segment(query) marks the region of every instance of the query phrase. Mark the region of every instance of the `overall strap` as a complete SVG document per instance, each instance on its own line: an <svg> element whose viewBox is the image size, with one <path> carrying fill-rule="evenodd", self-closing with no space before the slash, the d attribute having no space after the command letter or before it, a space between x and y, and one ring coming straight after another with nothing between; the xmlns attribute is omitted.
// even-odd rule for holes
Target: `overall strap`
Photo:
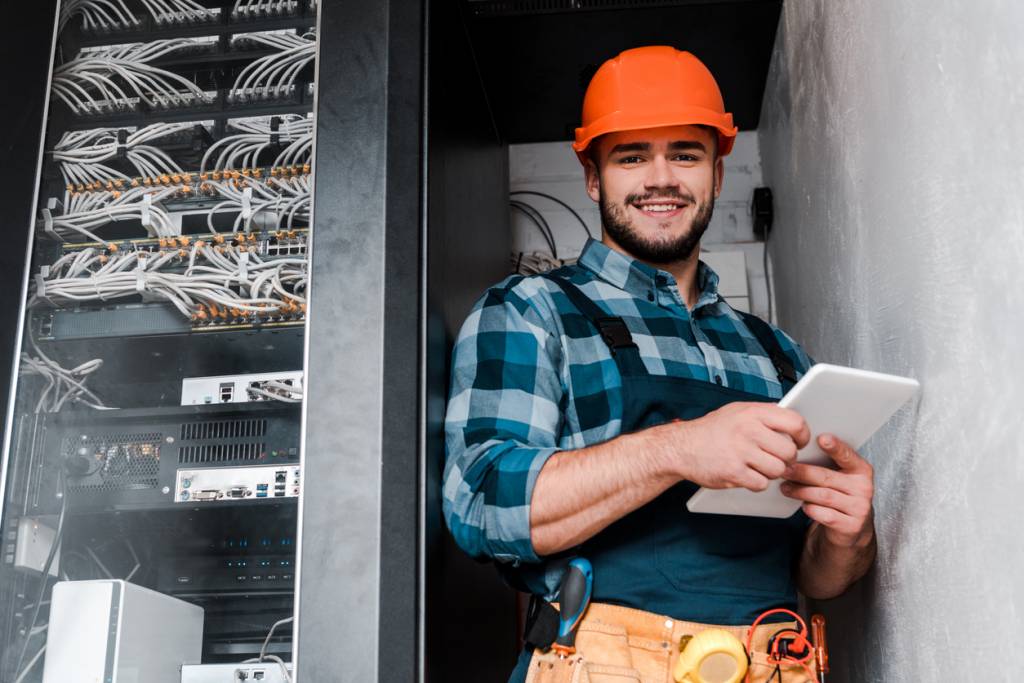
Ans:
<svg viewBox="0 0 1024 683"><path fill-rule="evenodd" d="M782 386L783 394L787 393L797 382L797 373L791 361L782 348L771 327L761 319L753 315L736 310L743 321L767 353L777 373L778 380Z"/></svg>
<svg viewBox="0 0 1024 683"><path fill-rule="evenodd" d="M621 317L610 316L568 279L548 274L541 275L561 290L584 317L588 319L598 331L608 347L622 375L644 375L648 374L627 326Z"/></svg>

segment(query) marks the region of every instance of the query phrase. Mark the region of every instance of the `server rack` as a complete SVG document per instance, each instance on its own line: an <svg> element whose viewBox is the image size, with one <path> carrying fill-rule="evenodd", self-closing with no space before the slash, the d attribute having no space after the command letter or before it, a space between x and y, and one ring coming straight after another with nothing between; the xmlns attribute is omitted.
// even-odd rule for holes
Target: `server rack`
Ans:
<svg viewBox="0 0 1024 683"><path fill-rule="evenodd" d="M262 3L118 0L114 2L30 3L25 23L6 24L13 64L26 64L24 117L10 106L3 113L16 153L5 166L21 186L5 198L11 238L22 246L5 274L5 293L16 295L5 310L14 365L6 413L2 488L4 541L0 577L0 681L38 681L74 648L47 633L54 582L126 581L204 608L204 625L188 655L188 663L240 662L250 657L293 659L292 624L296 578L305 328L311 220L317 3L301 0ZM81 675L113 677L120 666L112 655Z"/></svg>

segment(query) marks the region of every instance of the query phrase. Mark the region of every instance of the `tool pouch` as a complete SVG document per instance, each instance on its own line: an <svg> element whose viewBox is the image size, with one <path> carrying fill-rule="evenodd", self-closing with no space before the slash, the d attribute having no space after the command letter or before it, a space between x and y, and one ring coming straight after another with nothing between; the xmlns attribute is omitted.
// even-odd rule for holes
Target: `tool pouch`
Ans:
<svg viewBox="0 0 1024 683"><path fill-rule="evenodd" d="M535 653L531 661L526 683L643 683L636 669L612 665L604 665L587 661L579 654L563 659L553 652Z"/></svg>
<svg viewBox="0 0 1024 683"><path fill-rule="evenodd" d="M633 664L626 631L619 626L593 623L582 623L576 637L577 653L562 660L556 652L535 650L529 666L526 683L642 683L641 676Z"/></svg>

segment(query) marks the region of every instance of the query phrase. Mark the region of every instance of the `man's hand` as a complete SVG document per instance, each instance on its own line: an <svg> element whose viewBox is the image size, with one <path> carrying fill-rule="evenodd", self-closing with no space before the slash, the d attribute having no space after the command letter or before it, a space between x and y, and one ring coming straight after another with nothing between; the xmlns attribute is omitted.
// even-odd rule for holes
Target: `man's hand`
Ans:
<svg viewBox="0 0 1024 683"><path fill-rule="evenodd" d="M870 544L874 537L872 503L874 488L872 466L847 444L829 433L818 437L818 444L838 466L838 470L800 463L791 464L782 475L787 481L782 484L781 490L787 496L804 502L802 507L807 516L824 527L824 539L833 545L844 548L864 547Z"/></svg>
<svg viewBox="0 0 1024 683"><path fill-rule="evenodd" d="M770 480L782 477L788 466L795 464L798 450L809 442L810 432L805 420L796 412L773 404L733 402L694 420L666 425L661 429L680 430L666 433L670 463L680 477L706 487L718 489L742 487L754 491L765 491Z"/></svg>

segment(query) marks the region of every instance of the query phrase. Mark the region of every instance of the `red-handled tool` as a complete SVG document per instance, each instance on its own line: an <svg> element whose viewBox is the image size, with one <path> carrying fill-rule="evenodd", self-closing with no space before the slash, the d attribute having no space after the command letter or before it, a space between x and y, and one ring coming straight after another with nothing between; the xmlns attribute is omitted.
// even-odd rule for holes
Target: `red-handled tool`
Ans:
<svg viewBox="0 0 1024 683"><path fill-rule="evenodd" d="M826 680L825 675L829 672L828 653L826 639L825 619L823 615L819 614L814 614L811 620L812 640L816 666L818 673L818 679L819 683L825 683Z"/></svg>

